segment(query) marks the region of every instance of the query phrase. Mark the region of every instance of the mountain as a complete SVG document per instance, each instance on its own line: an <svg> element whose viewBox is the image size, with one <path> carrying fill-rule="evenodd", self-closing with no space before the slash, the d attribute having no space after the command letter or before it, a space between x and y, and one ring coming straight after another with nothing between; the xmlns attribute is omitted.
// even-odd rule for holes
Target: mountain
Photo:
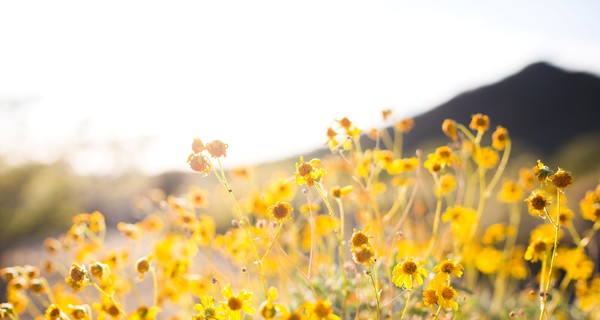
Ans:
<svg viewBox="0 0 600 320"><path fill-rule="evenodd" d="M519 72L496 83L478 88L461 94L427 112L415 117L415 127L406 137L406 148L410 150L429 140L442 137L441 124L447 117L467 125L472 114L481 113L489 115L493 131L497 124L508 128L516 150L527 149L542 156L554 154L574 139L583 135L595 134L600 136L600 77L584 72L572 72L561 69L545 62L539 62L527 66ZM600 142L596 146L600 150Z"/></svg>

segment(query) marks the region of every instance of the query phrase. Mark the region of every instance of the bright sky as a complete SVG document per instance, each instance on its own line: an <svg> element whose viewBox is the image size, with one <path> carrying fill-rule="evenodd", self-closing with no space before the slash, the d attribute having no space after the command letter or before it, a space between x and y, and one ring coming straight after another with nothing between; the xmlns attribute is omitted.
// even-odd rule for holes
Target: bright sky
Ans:
<svg viewBox="0 0 600 320"><path fill-rule="evenodd" d="M437 105L459 93L510 75L533 61L546 60L565 68L600 73L600 1L513 0L492 2L486 1L244 1L6 1L0 2L0 154L12 162L31 160L51 161L65 155L77 170L84 173L105 173L132 166L152 174L168 169L187 170L186 159L194 136L206 141L221 139L229 144L227 164L253 163L307 152L324 144L326 127L346 115L365 130L380 124L380 110L390 108L400 117L411 116ZM109 150L120 150L119 157Z"/></svg>

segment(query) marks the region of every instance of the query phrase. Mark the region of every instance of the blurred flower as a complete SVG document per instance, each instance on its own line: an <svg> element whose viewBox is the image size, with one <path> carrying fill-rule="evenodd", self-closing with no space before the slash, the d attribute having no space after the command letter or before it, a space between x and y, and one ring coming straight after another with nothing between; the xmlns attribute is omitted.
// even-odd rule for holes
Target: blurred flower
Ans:
<svg viewBox="0 0 600 320"><path fill-rule="evenodd" d="M417 282L417 285L421 285L423 282L423 277L428 277L428 272L425 268L421 267L424 263L424 261L414 262L414 259L411 257L401 262L395 266L392 272L392 280L395 285L399 287L405 286L403 287L409 290L413 288L413 280Z"/></svg>

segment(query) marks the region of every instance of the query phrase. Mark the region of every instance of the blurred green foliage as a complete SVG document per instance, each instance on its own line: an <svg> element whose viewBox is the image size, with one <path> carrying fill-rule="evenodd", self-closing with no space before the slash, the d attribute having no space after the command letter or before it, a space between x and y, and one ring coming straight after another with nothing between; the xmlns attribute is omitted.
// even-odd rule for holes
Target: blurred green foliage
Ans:
<svg viewBox="0 0 600 320"><path fill-rule="evenodd" d="M32 236L36 238L47 235L57 229L68 227L70 222L70 216L82 209L84 180L72 172L68 165L63 162L57 162L52 164L29 163L16 166L0 165L0 248L7 248L16 241L21 241Z"/></svg>

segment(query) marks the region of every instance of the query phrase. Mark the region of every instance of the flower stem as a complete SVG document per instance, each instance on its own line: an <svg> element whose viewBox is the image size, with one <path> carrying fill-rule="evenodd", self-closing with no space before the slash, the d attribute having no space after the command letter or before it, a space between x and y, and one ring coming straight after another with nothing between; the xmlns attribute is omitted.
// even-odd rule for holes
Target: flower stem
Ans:
<svg viewBox="0 0 600 320"><path fill-rule="evenodd" d="M375 264L372 261L369 265L369 274L373 288L376 300L376 320L379 320L380 312L380 298L378 292L377 284L374 277L374 273L377 273Z"/></svg>
<svg viewBox="0 0 600 320"><path fill-rule="evenodd" d="M402 319L404 319L408 308L409 303L411 296L412 290L408 290L408 294L406 300L405 306L402 313L401 318Z"/></svg>
<svg viewBox="0 0 600 320"><path fill-rule="evenodd" d="M252 249L253 253L255 257L255 263L257 266L264 294L266 298L268 298L268 294L262 263L255 244L253 239L246 225L245 221L240 208L234 196L233 197L233 192L226 178L223 167L221 163L219 158L217 158L218 163L220 170L220 176L213 165L213 170L217 178L220 182L227 190L230 198L234 206L234 208L240 222L239 224L245 232Z"/></svg>
<svg viewBox="0 0 600 320"><path fill-rule="evenodd" d="M315 188L326 205L329 212L330 217L333 219L336 231L335 231L337 236L339 253L340 262L340 266L342 274L342 284L343 296L342 311L342 315L345 316L346 302L348 292L347 287L347 277L345 268L344 263L345 263L343 245L343 240L341 231L335 219L331 205L327 198L326 194L323 190L321 184L315 184Z"/></svg>

